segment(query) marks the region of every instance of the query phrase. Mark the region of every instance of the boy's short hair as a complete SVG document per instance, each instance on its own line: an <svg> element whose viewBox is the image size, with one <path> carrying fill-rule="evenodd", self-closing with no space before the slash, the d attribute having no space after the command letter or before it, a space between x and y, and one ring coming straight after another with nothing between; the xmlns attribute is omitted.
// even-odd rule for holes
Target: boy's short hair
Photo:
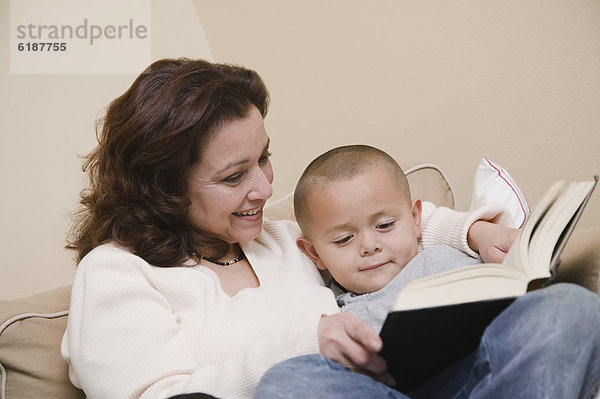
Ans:
<svg viewBox="0 0 600 399"><path fill-rule="evenodd" d="M313 160L307 167L297 183L294 194L294 209L295 217L304 234L309 234L310 212L308 204L309 196L324 185L349 179L367 171L371 168L378 167L386 168L392 178L410 203L411 199L409 184L403 171L396 161L389 155L383 151L374 147L366 145L348 145L335 148L324 153Z"/></svg>

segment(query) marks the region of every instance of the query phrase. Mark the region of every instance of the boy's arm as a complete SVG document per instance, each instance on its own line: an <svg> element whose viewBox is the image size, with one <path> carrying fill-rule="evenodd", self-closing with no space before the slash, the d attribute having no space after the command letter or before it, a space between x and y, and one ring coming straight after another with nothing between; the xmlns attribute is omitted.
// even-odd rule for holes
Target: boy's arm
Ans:
<svg viewBox="0 0 600 399"><path fill-rule="evenodd" d="M503 204L499 203L492 203L470 212L462 212L443 207L437 207L432 203L424 201L422 207L421 229L422 233L419 244L421 249L436 245L446 245L462 251L474 257L482 256L483 262L501 262L505 254L515 237L515 229L506 229L514 225L512 218ZM475 223L479 221L492 222L487 224ZM470 229L476 224L476 228Z"/></svg>

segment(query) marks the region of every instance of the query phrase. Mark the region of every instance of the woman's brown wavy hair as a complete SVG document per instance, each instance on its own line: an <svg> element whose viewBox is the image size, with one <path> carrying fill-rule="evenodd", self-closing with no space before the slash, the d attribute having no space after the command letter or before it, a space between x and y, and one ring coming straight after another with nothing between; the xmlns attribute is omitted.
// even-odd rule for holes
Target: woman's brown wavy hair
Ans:
<svg viewBox="0 0 600 399"><path fill-rule="evenodd" d="M82 209L77 213L67 248L76 250L78 262L96 246L111 241L124 246L151 264L164 267L181 265L193 252L206 251L222 255L228 245L193 227L187 222L186 215L190 202L187 196L187 178L191 167L200 160L203 146L224 123L247 116L252 106L256 106L264 118L268 111L269 94L262 80L256 72L237 66L186 59L165 59L154 62L138 77L124 94L112 101L97 126L98 145L86 158L82 169L89 174L89 188L81 192Z"/></svg>

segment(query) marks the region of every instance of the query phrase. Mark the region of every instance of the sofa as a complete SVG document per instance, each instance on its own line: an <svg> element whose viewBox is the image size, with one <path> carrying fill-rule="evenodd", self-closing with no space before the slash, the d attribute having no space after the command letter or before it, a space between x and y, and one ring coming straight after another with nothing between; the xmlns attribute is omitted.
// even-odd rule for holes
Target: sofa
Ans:
<svg viewBox="0 0 600 399"><path fill-rule="evenodd" d="M0 301L0 399L26 399L30 398L63 399L74 399L85 398L85 394L70 384L67 365L60 356L60 344L66 326L69 310L70 284L20 298ZM581 285L596 293L600 293L600 225L589 228L577 228L563 253L557 280ZM406 170L413 196L430 201L439 206L455 208L455 195L451 185L445 175L437 166L429 164L421 164ZM265 210L265 216L271 219L293 219L292 194L270 204Z"/></svg>

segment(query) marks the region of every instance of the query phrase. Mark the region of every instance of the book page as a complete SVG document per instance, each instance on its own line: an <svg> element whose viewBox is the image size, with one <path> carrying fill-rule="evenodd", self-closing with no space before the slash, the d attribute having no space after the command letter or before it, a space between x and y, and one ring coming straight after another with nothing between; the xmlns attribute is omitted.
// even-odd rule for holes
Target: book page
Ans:
<svg viewBox="0 0 600 399"><path fill-rule="evenodd" d="M527 275L514 268L499 264L482 264L460 268L409 282L397 297L393 310L403 310L432 307L490 299L512 297L519 296L526 292L529 279Z"/></svg>
<svg viewBox="0 0 600 399"><path fill-rule="evenodd" d="M503 262L503 264L518 268L521 271L529 274L530 267L529 262L529 248L532 236L537 229L542 219L548 211L557 198L567 185L566 181L558 181L550 188L540 201L533 211L526 220L514 243L508 252Z"/></svg>
<svg viewBox="0 0 600 399"><path fill-rule="evenodd" d="M594 178L593 184L586 196L584 200L574 215L569 223L567 228L563 232L554 249L551 261L551 273L554 275L559 262L560 256L565 246L581 216L597 184L599 179L597 174Z"/></svg>
<svg viewBox="0 0 600 399"><path fill-rule="evenodd" d="M566 188L547 213L545 218L540 222L539 227L533 237L530 244L529 261L534 276L539 276L550 275L550 269L554 260L558 257L556 252L561 250L583 208L586 199L590 194L595 182L594 181L586 182L571 182Z"/></svg>

